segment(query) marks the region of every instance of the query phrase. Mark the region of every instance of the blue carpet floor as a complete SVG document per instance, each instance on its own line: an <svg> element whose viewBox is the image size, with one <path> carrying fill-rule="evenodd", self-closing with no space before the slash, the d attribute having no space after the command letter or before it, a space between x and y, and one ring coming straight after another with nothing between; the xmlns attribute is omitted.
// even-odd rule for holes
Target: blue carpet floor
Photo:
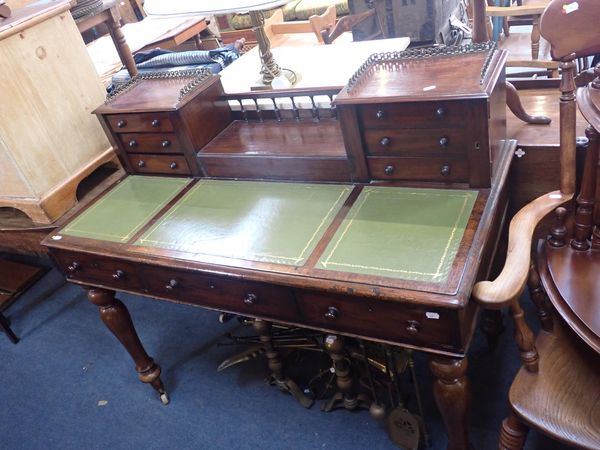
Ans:
<svg viewBox="0 0 600 450"><path fill-rule="evenodd" d="M295 403L291 397L266 384L267 369L262 358L216 373L217 365L234 351L231 347L215 345L223 334L240 326L236 321L220 324L217 312L127 295L119 295L129 309L141 339L147 350L163 368L162 377L172 402L164 407L152 389L138 381L131 358L99 320L96 307L89 303L82 288L64 283L62 276L53 270L8 309L7 313L21 342L15 346L0 332L0 449L267 449L358 449L381 450L398 448L390 441L383 425L373 420L366 411L350 412L343 410L323 414L318 403L307 411ZM495 449L501 420L506 415L506 396L510 382L519 366L518 354L512 339L512 324L505 319L507 327L495 352L488 353L482 335L476 334L469 362L472 391L470 422L472 440L476 449ZM430 449L445 449L446 437L430 392L431 379L424 356L418 355L417 362L431 442ZM545 450L565 448L531 432L526 449Z"/></svg>

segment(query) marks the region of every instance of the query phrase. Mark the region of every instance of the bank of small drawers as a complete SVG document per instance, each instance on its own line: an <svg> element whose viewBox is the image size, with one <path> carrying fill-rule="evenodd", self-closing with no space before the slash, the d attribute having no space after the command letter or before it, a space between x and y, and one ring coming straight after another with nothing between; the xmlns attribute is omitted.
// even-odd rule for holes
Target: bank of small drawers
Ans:
<svg viewBox="0 0 600 450"><path fill-rule="evenodd" d="M314 328L330 332L370 338L449 351L462 351L458 311L453 309L429 308L396 301L387 301L326 293L208 274L203 274L190 270L159 267L122 260L65 251L54 253L60 267L69 279L93 286L120 291L126 291L235 313L250 317L257 317Z"/></svg>
<svg viewBox="0 0 600 450"><path fill-rule="evenodd" d="M460 102L439 102L377 104L360 106L358 112L369 172L371 179L438 181L457 182L468 181L469 175L464 125L466 105Z"/></svg>
<svg viewBox="0 0 600 450"><path fill-rule="evenodd" d="M164 112L149 113L114 114L106 116L107 122L118 141L122 156L125 155L126 162L133 172L147 174L190 175L192 173L184 155L185 151L176 128L168 114Z"/></svg>

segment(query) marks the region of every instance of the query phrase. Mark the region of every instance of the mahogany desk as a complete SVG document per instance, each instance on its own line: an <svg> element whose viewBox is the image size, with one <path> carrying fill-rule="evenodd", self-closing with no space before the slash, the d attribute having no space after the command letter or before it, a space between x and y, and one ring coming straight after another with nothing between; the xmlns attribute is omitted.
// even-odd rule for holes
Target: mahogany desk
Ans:
<svg viewBox="0 0 600 450"><path fill-rule="evenodd" d="M68 279L89 289L89 299L100 308L100 317L132 356L141 380L152 385L166 402L159 366L143 349L125 305L114 297L116 290L338 334L409 347L429 353L436 400L446 425L451 450L469 447L466 417L469 399L466 355L476 322L478 306L469 299L474 283L487 277L507 208L507 177L516 143L505 139L504 53L487 44L459 51L439 49L380 55L361 69L335 100L337 120L315 107L307 115L294 108L291 121L285 121L283 111L253 111L259 119L251 120L247 111L231 111L218 76L206 75L179 89L186 80L155 77L135 81L96 110L119 147L119 156L130 174L44 241ZM247 93L252 100L295 93ZM322 167L329 160L339 171L330 173ZM454 69L464 72L457 85ZM371 93L383 81L379 96ZM309 95L304 89L295 95ZM215 175L225 168L227 175Z"/></svg>

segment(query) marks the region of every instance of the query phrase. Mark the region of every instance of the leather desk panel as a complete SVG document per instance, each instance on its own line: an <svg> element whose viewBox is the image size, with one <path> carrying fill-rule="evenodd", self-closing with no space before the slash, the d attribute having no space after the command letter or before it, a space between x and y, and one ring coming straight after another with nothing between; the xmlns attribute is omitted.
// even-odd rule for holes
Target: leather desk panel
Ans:
<svg viewBox="0 0 600 450"><path fill-rule="evenodd" d="M180 178L156 177L129 176L97 202L83 214L67 225L60 233L67 235L114 242L127 242L139 230L185 186L191 180Z"/></svg>
<svg viewBox="0 0 600 450"><path fill-rule="evenodd" d="M429 282L442 282L447 279L478 193L478 191L366 186L363 190L327 247L317 266L322 269Z"/></svg>
<svg viewBox="0 0 600 450"><path fill-rule="evenodd" d="M199 181L170 211L137 241L136 245L191 253L299 266L303 265L330 224L352 190L353 186L341 185L260 182L212 180L204 179Z"/></svg>

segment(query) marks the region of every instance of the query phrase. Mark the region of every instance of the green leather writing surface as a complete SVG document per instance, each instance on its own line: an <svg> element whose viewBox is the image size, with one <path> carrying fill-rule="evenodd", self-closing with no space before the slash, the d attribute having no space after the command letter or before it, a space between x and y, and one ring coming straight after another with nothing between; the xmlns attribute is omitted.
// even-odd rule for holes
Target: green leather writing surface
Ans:
<svg viewBox="0 0 600 450"><path fill-rule="evenodd" d="M185 252L291 265L303 265L352 190L352 186L313 184L215 180L201 180L158 222L147 231L135 244L150 247L156 247Z"/></svg>
<svg viewBox="0 0 600 450"><path fill-rule="evenodd" d="M181 190L190 180L182 178L154 177L149 176L129 176L91 207L62 230L61 234L115 242L126 242Z"/></svg>
<svg viewBox="0 0 600 450"><path fill-rule="evenodd" d="M318 262L316 267L324 269L370 275L391 277L399 279L432 282L444 282L449 274L477 195L477 191L430 189L418 189L395 187L365 187L351 209Z"/></svg>

